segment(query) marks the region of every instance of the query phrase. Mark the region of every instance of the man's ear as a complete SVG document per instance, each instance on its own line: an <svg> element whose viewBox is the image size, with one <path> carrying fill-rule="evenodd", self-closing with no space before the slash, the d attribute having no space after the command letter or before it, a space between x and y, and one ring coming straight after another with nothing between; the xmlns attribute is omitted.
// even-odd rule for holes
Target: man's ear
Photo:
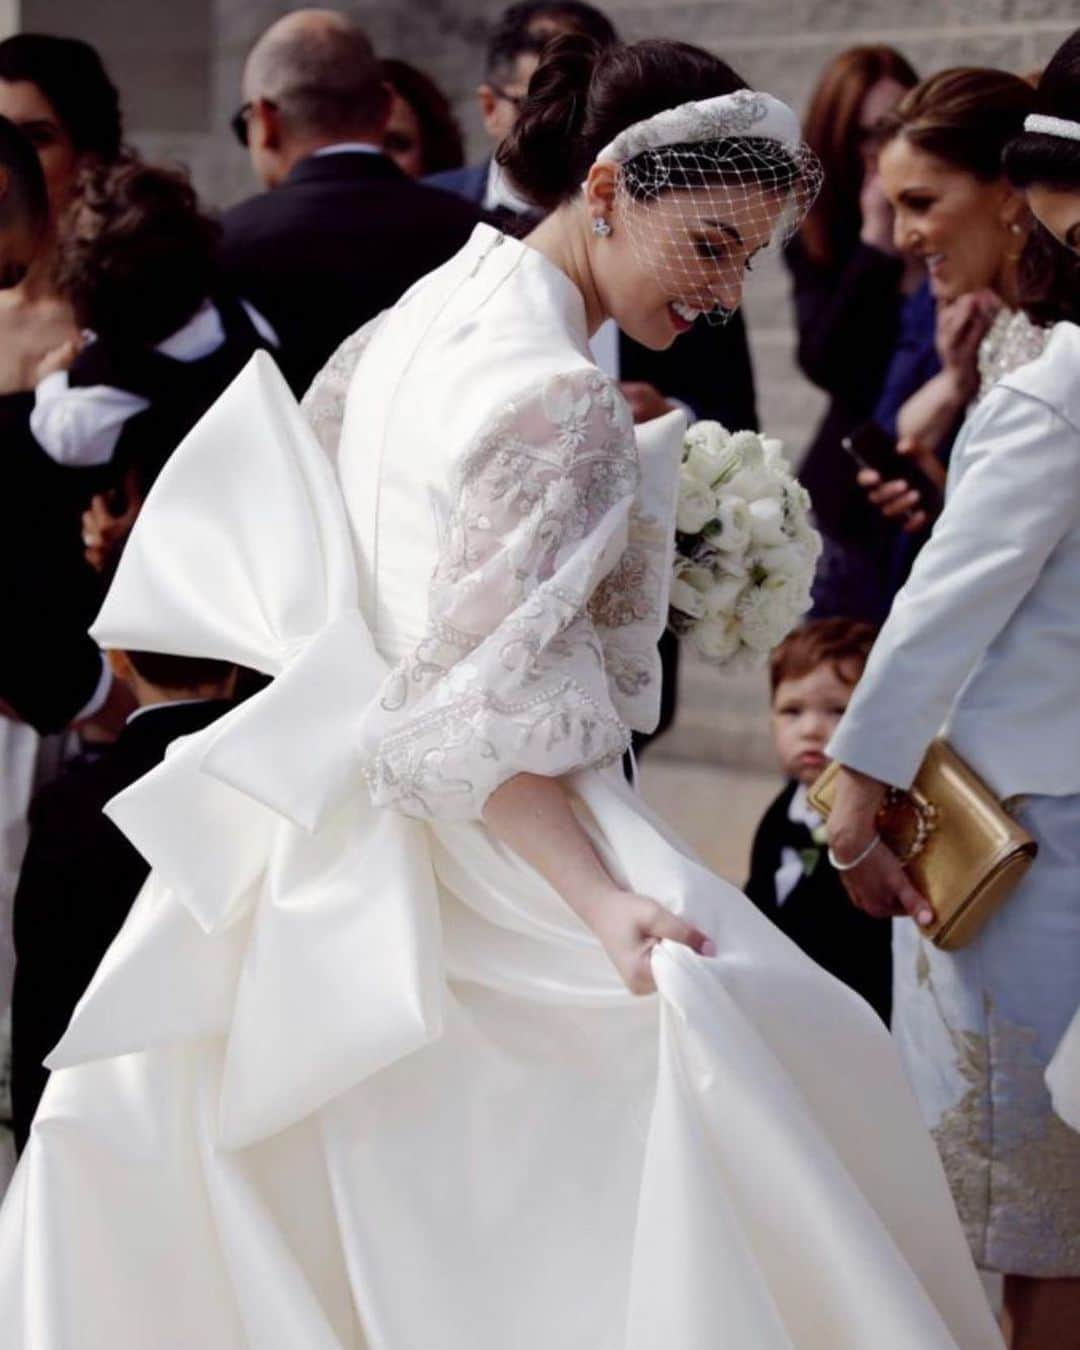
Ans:
<svg viewBox="0 0 1080 1350"><path fill-rule="evenodd" d="M110 670L115 678L130 686L134 672L132 665L126 653L119 649L108 649L105 654Z"/></svg>
<svg viewBox="0 0 1080 1350"><path fill-rule="evenodd" d="M264 99L254 99L249 116L249 141L257 148L273 152L281 150L284 137L284 131L280 111L270 102Z"/></svg>
<svg viewBox="0 0 1080 1350"><path fill-rule="evenodd" d="M489 136L494 139L499 135L498 129L494 126L493 121L499 99L493 88L488 83L481 83L476 90L477 103L479 108L485 129Z"/></svg>

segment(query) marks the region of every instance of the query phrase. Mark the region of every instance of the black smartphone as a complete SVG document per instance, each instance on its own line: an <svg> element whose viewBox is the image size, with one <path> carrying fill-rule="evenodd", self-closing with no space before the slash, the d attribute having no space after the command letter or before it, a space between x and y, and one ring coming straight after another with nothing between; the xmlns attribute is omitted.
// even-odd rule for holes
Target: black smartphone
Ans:
<svg viewBox="0 0 1080 1350"><path fill-rule="evenodd" d="M870 469L878 473L884 481L903 480L920 493L921 507L932 518L939 514L943 503L940 489L918 466L911 457L900 454L894 439L875 422L867 421L843 438L840 445L860 468Z"/></svg>

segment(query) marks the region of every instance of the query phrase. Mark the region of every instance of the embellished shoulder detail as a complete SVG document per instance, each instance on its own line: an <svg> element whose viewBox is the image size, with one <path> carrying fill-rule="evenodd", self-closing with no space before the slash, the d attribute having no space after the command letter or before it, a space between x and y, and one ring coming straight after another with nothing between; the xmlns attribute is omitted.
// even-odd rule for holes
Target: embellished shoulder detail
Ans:
<svg viewBox="0 0 1080 1350"><path fill-rule="evenodd" d="M629 729L611 701L602 641L588 607L601 580L623 563L639 469L630 411L613 384L593 367L554 376L506 405L460 462L445 545L431 582L428 631L416 649L391 672L362 732L368 777L375 800L420 816L478 817L489 792L519 771L555 776L619 758L629 743Z"/></svg>

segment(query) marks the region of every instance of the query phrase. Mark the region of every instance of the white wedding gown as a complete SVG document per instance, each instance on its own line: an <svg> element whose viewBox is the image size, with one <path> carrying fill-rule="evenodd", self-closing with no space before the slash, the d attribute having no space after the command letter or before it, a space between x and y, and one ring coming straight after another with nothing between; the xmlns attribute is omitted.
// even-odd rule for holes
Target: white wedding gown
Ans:
<svg viewBox="0 0 1080 1350"><path fill-rule="evenodd" d="M583 301L566 277L534 251L480 227L469 245L331 363L308 402L321 447L267 356L258 354L167 465L139 520L96 632L106 644L226 657L277 675L267 689L194 738L109 808L155 869L51 1060L55 1069L0 1221L0 1324L10 1350L980 1350L1000 1344L937 1163L884 1028L857 998L810 963L737 892L692 860L624 783L618 761L628 730L655 717L680 425L673 415L635 442L625 404L587 358ZM617 879L688 916L717 942L713 960L665 943L654 954L657 997L629 997L597 942L545 882L478 822L486 794L519 770L568 776L580 816Z"/></svg>

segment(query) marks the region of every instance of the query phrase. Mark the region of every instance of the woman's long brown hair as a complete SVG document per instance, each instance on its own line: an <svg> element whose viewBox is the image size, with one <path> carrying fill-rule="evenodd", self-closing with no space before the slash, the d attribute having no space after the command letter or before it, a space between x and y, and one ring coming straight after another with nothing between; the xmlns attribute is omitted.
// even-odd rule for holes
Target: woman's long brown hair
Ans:
<svg viewBox="0 0 1080 1350"><path fill-rule="evenodd" d="M882 79L890 78L909 90L918 83L918 76L907 60L896 50L883 44L854 47L839 54L825 69L810 101L804 125L805 139L821 160L825 173L824 187L801 229L801 241L810 260L823 267L836 266L854 246L861 228L860 194L863 178L859 116L867 92Z"/></svg>

